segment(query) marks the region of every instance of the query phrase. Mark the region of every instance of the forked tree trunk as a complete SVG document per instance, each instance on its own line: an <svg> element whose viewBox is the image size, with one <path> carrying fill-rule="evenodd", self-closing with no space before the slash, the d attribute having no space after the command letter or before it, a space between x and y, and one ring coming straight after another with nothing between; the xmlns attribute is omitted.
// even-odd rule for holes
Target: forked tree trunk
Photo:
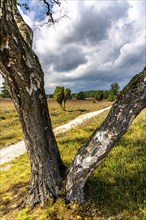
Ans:
<svg viewBox="0 0 146 220"><path fill-rule="evenodd" d="M44 89L43 71L42 70L37 57L31 48L32 38L32 33L30 28L25 24L16 7L16 0L0 0L0 71L9 87L11 94L21 122L25 142L30 159L32 176L32 182L30 191L29 204L33 206L37 203L41 203L43 205L50 198L57 199L61 179L61 171L63 165L52 129L51 122L48 110L47 101ZM94 133L86 145L79 150L73 162L68 169L66 180L66 199L71 202L78 200L81 204L84 200L84 186L87 179L91 173L103 159L127 130L133 120L146 105L146 68L141 74L136 75L122 92L113 106L108 116L101 126Z"/></svg>
<svg viewBox="0 0 146 220"><path fill-rule="evenodd" d="M52 129L51 122L48 110L47 101L44 89L44 75L37 57L31 48L32 34L31 30L24 22L17 9L15 0L1 0L0 5L0 71L9 87L13 101L17 110L22 127L26 146L30 158L32 175L32 184L30 192L30 199L29 203L32 205L39 203L43 204L50 198L57 198L59 184L61 180L60 175L60 170L63 166Z"/></svg>
<svg viewBox="0 0 146 220"><path fill-rule="evenodd" d="M84 186L88 177L91 173L107 155L109 152L126 132L134 118L146 107L146 67L142 72L135 76L123 90L119 95L110 112L107 117L103 123L100 127L96 129L94 133L88 142L84 147L80 149L75 158L75 159L68 169L68 173L66 181L66 199L71 202L76 201L80 202L80 203L84 202Z"/></svg>

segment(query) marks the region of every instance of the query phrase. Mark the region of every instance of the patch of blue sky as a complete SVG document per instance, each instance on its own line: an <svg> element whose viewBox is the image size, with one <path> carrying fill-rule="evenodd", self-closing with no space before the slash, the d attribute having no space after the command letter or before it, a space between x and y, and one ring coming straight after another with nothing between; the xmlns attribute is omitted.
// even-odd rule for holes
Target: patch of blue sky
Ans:
<svg viewBox="0 0 146 220"><path fill-rule="evenodd" d="M29 8L29 10L25 10L27 9L23 6L21 8L24 14L29 15L29 12L32 11L34 12L35 20L39 22L44 20L46 16L46 13L48 9L47 10L47 5L42 1L44 0L18 0L18 2L22 5L27 4L27 5ZM50 0L48 0L48 3L50 3L50 10L53 11L53 2L52 4Z"/></svg>

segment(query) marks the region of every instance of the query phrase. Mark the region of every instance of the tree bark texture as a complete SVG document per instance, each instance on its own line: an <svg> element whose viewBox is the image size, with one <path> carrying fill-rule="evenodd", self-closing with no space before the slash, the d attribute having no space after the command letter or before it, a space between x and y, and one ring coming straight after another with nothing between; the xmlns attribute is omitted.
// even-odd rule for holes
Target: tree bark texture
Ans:
<svg viewBox="0 0 146 220"><path fill-rule="evenodd" d="M66 182L66 199L71 202L75 201L79 201L80 203L84 202L84 186L88 177L91 173L107 155L109 152L126 132L133 120L146 106L146 67L142 72L135 76L123 90L119 95L110 112L105 120L101 126L95 130L94 134L92 135L90 139L85 146L80 149L76 156L74 162L69 166Z"/></svg>
<svg viewBox="0 0 146 220"><path fill-rule="evenodd" d="M61 180L61 169L63 165L54 135L48 110L47 101L44 89L44 75L37 57L31 48L32 40L32 30L26 25L18 11L16 5L16 0L0 0L0 71L9 87L22 127L26 147L30 158L32 177L30 192L29 203L32 206L38 203L45 204L49 198L57 199L57 198ZM78 151L76 157L67 170L65 184L67 201L71 202L78 201L81 203L84 201L84 186L88 177L115 145L127 130L134 118L139 114L142 109L146 107L146 67L142 72L135 76L119 95L109 114L101 126L95 130L89 141Z"/></svg>
<svg viewBox="0 0 146 220"><path fill-rule="evenodd" d="M44 75L37 57L31 48L32 38L32 30L24 22L16 6L16 0L1 0L0 5L0 71L9 87L13 101L17 110L22 127L26 146L30 158L32 175L32 184L30 192L30 199L29 203L32 205L39 203L45 204L49 197L56 198L58 193L58 188L60 180L60 170L63 165L60 156L54 135L52 131L52 127L47 105L47 101L44 89Z"/></svg>

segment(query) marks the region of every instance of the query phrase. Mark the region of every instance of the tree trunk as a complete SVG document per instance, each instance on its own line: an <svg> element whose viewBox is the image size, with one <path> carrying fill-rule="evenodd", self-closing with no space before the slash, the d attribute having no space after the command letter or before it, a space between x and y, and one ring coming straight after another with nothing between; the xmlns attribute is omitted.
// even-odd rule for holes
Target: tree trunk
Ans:
<svg viewBox="0 0 146 220"><path fill-rule="evenodd" d="M107 155L109 152L115 145L119 140L125 133L133 120L140 112L144 108L146 107L146 66L143 71L134 77L126 87L120 93L109 114L103 123L100 127L96 129L94 133L86 145L80 149L75 158L75 159L68 169L68 174L66 180L66 199L71 202L76 201L80 202L80 203L84 202L84 186L88 177L91 173Z"/></svg>
<svg viewBox="0 0 146 220"><path fill-rule="evenodd" d="M64 100L63 105L64 103L63 110L65 111L66 100Z"/></svg>
<svg viewBox="0 0 146 220"><path fill-rule="evenodd" d="M22 126L26 147L30 158L32 175L32 180L29 203L32 205L39 203L43 204L50 198L56 199L61 178L60 177L60 170L63 166L63 165L52 129L51 122L48 110L47 101L44 89L44 75L37 57L31 48L32 38L31 40L32 33L31 29L25 24L17 9L15 0L1 0L0 7L0 71L4 78L10 89L11 95L18 113Z"/></svg>
<svg viewBox="0 0 146 220"><path fill-rule="evenodd" d="M62 103L60 103L60 107L61 111L63 111L63 107Z"/></svg>
<svg viewBox="0 0 146 220"><path fill-rule="evenodd" d="M57 197L61 181L61 171L64 167L61 159L53 132L50 118L48 110L47 101L44 89L44 75L37 57L31 48L32 38L32 31L24 22L16 7L16 0L0 0L0 71L9 87L13 101L17 110L22 127L26 146L30 159L32 176L29 203L32 206L38 203L45 204L49 198L56 199ZM73 162L68 169L66 180L66 199L71 202L78 200L81 204L84 200L84 186L88 177L108 153L127 130L133 120L146 105L146 68L141 74L136 75L120 94L103 124L95 131L86 145L79 150Z"/></svg>

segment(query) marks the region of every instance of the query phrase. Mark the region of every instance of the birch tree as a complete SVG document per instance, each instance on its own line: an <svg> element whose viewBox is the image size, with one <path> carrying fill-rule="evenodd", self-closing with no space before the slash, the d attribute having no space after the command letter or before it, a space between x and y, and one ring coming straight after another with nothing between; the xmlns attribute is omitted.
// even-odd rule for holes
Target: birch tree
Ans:
<svg viewBox="0 0 146 220"><path fill-rule="evenodd" d="M29 197L27 203L33 206L38 203L42 205L46 204L50 200L55 200L58 198L60 190L64 189L66 200L70 202L77 201L81 203L84 202L84 186L92 171L98 166L127 130L133 120L146 106L146 68L134 77L129 83L120 93L110 112L105 120L99 128L97 128L89 140L77 153L73 161L68 168L64 167L53 132L44 88L44 75L38 58L32 49L33 34L31 29L24 21L17 8L16 0L0 0L0 71L9 87L10 92L21 122L25 143L30 160L32 177ZM47 3L48 7L48 14L54 23L51 12L49 10L49 3ZM58 2L57 0L53 2Z"/></svg>

